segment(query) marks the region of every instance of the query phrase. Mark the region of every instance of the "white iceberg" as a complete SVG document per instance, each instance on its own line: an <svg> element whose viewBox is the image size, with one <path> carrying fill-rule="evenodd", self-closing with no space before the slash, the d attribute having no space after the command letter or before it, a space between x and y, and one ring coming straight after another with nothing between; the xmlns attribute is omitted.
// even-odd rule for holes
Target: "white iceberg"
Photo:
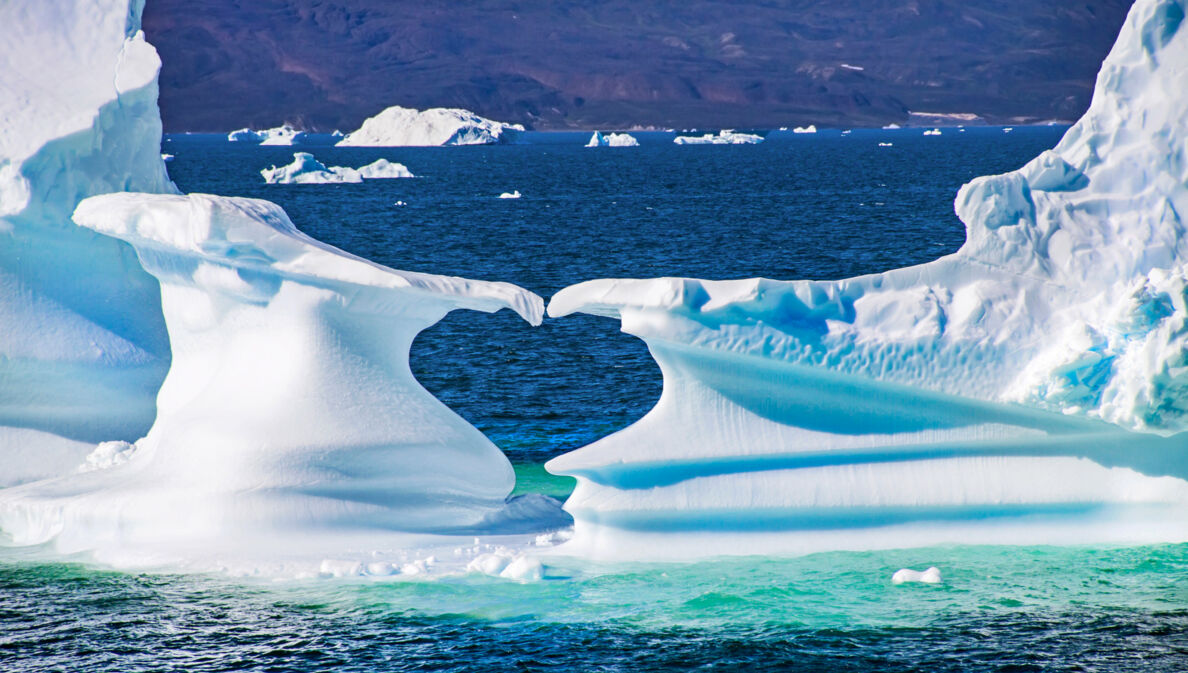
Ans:
<svg viewBox="0 0 1188 673"><path fill-rule="evenodd" d="M228 142L247 142L270 146L286 146L298 144L304 140L307 134L286 124L279 127L261 130L256 130L245 128L233 131L228 134Z"/></svg>
<svg viewBox="0 0 1188 673"><path fill-rule="evenodd" d="M918 571L907 568L903 568L895 572L892 576L891 583L895 585L910 583L940 584L942 580L941 574L939 569L935 567L930 567L923 571Z"/></svg>
<svg viewBox="0 0 1188 673"><path fill-rule="evenodd" d="M693 145L710 144L714 145L733 144L757 144L763 142L763 137L755 134L740 133L725 128L717 134L708 133L700 136L677 136L673 142L679 145Z"/></svg>
<svg viewBox="0 0 1188 673"><path fill-rule="evenodd" d="M512 192L506 192L502 193L497 197L500 199L518 199L522 196L518 189Z"/></svg>
<svg viewBox="0 0 1188 673"><path fill-rule="evenodd" d="M321 184L344 183L360 183L364 180L358 169L339 167L327 167L315 158L312 154L304 152L294 153L294 159L292 163L280 167L274 166L260 171L267 184Z"/></svg>
<svg viewBox="0 0 1188 673"><path fill-rule="evenodd" d="M943 135L939 128L934 128L923 131L923 136L938 136Z"/></svg>
<svg viewBox="0 0 1188 673"><path fill-rule="evenodd" d="M416 335L458 307L490 312L509 307L534 324L541 322L541 299L513 285L392 270L332 248L300 233L277 205L255 199L123 193L87 199L74 213L77 223L132 244L145 268L160 280L162 303L174 357L158 398L158 413L150 431L131 448L113 447L95 459L106 468L0 490L0 528L13 544L51 543L59 553L86 550L104 558L140 550L171 558L197 553L218 554L269 539L279 554L301 545L327 551L333 544L315 542L344 531L377 535L401 533L445 534L469 529L500 516L515 479L510 464L498 448L419 385L408 367L409 348Z"/></svg>
<svg viewBox="0 0 1188 673"><path fill-rule="evenodd" d="M413 173L404 165L399 163L391 162L384 158L380 158L370 164L361 167L355 170L365 179L398 179L415 177Z"/></svg>
<svg viewBox="0 0 1188 673"><path fill-rule="evenodd" d="M657 407L633 426L547 463L549 471L579 479L565 507L576 519L573 553L628 556L815 551L821 549L900 547L940 543L1051 543L1185 541L1188 536L1188 229L1188 93L1188 33L1180 0L1138 0L1097 80L1091 108L1057 145L1014 173L977 178L959 190L955 210L968 229L961 251L921 266L839 281L596 280L565 288L548 305L553 317L578 312L620 318L623 331L645 339L665 378Z"/></svg>
<svg viewBox="0 0 1188 673"><path fill-rule="evenodd" d="M87 196L128 189L165 193L176 192L166 173L161 151L161 123L156 104L159 57L140 31L140 2L126 0L49 0L0 3L0 25L5 26L5 45L0 51L0 326L0 487L74 471L99 441L134 440L147 430L155 414L155 394L171 360L156 281L141 269L128 245L76 226L69 218L76 205Z"/></svg>
<svg viewBox="0 0 1188 673"><path fill-rule="evenodd" d="M435 108L419 111L415 109L393 106L364 121L361 127L338 142L337 146L369 146L382 147L415 146L468 145L493 144L500 142L507 131L524 131L523 125L499 122L481 117L467 110L452 108Z"/></svg>
<svg viewBox="0 0 1188 673"><path fill-rule="evenodd" d="M596 130L585 147L638 147L639 144L636 138L626 133L612 133L605 135Z"/></svg>
<svg viewBox="0 0 1188 673"><path fill-rule="evenodd" d="M796 127L792 129L792 132L798 134L810 134L817 133L817 129L814 125L810 125L806 127Z"/></svg>
<svg viewBox="0 0 1188 673"><path fill-rule="evenodd" d="M294 154L293 162L284 166L274 166L260 171L267 184L323 184L360 183L367 179L379 179L410 178L415 176L402 164L394 163L382 158L358 169L336 166L328 167L319 161L311 153L299 152Z"/></svg>

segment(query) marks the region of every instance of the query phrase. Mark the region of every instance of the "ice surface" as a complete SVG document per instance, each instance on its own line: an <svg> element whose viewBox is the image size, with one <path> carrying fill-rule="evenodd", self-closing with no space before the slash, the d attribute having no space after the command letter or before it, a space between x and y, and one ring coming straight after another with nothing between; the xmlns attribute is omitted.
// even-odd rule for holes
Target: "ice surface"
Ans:
<svg viewBox="0 0 1188 673"><path fill-rule="evenodd" d="M102 554L144 549L163 554L182 548L228 549L257 539L276 538L279 545L313 545L323 534L359 531L445 534L472 529L508 530L518 517L540 514L540 506L505 511L514 478L511 466L497 447L417 384L408 366L408 351L415 335L458 307L490 312L509 307L535 325L542 319L542 300L517 286L392 270L336 250L299 233L279 206L254 199L121 193L87 199L74 213L78 224L132 244L144 267L158 279L174 358L158 398L156 421L134 448L97 448L92 471L0 490L0 530L18 545L51 541L58 551L86 550Z"/></svg>
<svg viewBox="0 0 1188 673"><path fill-rule="evenodd" d="M941 574L938 568L934 567L930 567L924 571L918 571L906 568L900 569L893 574L891 580L892 584L898 585L908 583L940 584L942 580Z"/></svg>
<svg viewBox="0 0 1188 673"><path fill-rule="evenodd" d="M0 326L0 487L74 471L99 441L138 439L153 421L155 395L168 367L170 356L156 281L142 270L128 245L77 227L69 218L76 205L87 196L126 189L164 193L176 191L165 173L160 144L161 126L156 104L159 58L139 30L142 2L125 0L48 0L0 3L0 25L5 26L5 45L0 50Z"/></svg>
<svg viewBox="0 0 1188 673"><path fill-rule="evenodd" d="M294 162L280 167L274 166L261 170L261 174L268 184L314 184L361 183L365 179L379 179L410 178L415 176L402 164L394 163L382 158L358 169L337 166L327 167L309 153L299 152L294 154Z"/></svg>
<svg viewBox="0 0 1188 673"><path fill-rule="evenodd" d="M638 141L632 136L626 133L612 133L604 136L600 131L595 131L585 147L635 147L639 146Z"/></svg>
<svg viewBox="0 0 1188 673"><path fill-rule="evenodd" d="M701 136L676 136L673 143L682 145L697 144L757 144L763 142L763 137L758 135L737 132L725 129L716 134L708 133Z"/></svg>
<svg viewBox="0 0 1188 673"><path fill-rule="evenodd" d="M1091 107L1056 147L1015 172L975 179L959 191L954 208L968 230L962 250L928 264L835 282L689 279L597 280L566 288L553 297L548 312L557 317L578 311L621 319L622 330L646 340L665 378L657 406L634 426L549 462L549 471L579 478L566 509L577 519L573 553L625 556L816 551L820 549L899 547L948 542L1048 543L1178 541L1188 539L1188 246L1183 215L1188 210L1188 38L1181 0L1139 0L1099 74Z"/></svg>
<svg viewBox="0 0 1188 673"><path fill-rule="evenodd" d="M338 146L375 146L384 147L494 144L501 141L507 131L524 131L523 125L499 122L481 117L467 110L452 108L435 108L419 111L415 109L393 106L364 121L361 127L338 142Z"/></svg>

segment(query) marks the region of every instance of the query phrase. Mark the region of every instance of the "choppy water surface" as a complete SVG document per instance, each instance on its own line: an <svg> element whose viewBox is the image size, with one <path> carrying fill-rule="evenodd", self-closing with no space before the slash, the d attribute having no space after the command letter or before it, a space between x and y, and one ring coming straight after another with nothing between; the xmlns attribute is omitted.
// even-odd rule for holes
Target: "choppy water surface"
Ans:
<svg viewBox="0 0 1188 673"><path fill-rule="evenodd" d="M315 580L268 583L217 577L105 572L77 563L44 563L11 551L0 555L0 671L504 671L802 670L807 671L1188 671L1188 545L1120 549L960 547L865 553L830 553L794 559L741 558L684 564L600 564L558 559L548 562L544 581L525 583L474 576L378 581ZM918 130L772 137L760 146L675 147L667 136L641 134L641 149L583 149L585 134L528 135L529 145L408 149L306 148L329 165L360 166L382 156L405 164L421 178L350 185L265 186L257 170L291 160L292 149L232 145L211 137L176 137L167 142L171 174L183 190L267 198L283 205L298 226L315 237L393 267L515 282L547 297L565 285L596 277L681 275L708 278L839 278L927 261L958 249L965 234L950 205L959 185L975 176L1011 170L1057 141L1062 129L1018 129L1009 135L990 128L923 138ZM519 491L564 496L570 484L545 474L539 463L624 426L647 411L659 394L660 376L641 342L619 332L616 321L577 315L532 328L511 315L457 311L415 341L412 368L427 387L502 446L517 465ZM939 586L889 584L896 568L940 566L946 580ZM494 198L511 189L522 191L518 201Z"/></svg>

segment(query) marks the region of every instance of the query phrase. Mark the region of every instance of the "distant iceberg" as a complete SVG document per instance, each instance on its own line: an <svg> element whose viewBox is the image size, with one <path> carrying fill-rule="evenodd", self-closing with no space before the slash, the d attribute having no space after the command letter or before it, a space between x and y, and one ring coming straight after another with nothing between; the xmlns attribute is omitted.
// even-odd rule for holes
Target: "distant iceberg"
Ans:
<svg viewBox="0 0 1188 673"><path fill-rule="evenodd" d="M394 163L382 158L359 169L335 166L328 167L319 161L311 153L299 152L294 154L293 162L284 166L274 166L260 171L267 184L318 184L359 183L366 179L410 178L415 176L402 164Z"/></svg>
<svg viewBox="0 0 1188 673"><path fill-rule="evenodd" d="M506 192L502 193L497 197L500 199L517 199L521 198L521 194L518 189L512 192Z"/></svg>
<svg viewBox="0 0 1188 673"><path fill-rule="evenodd" d="M36 2L0 2L0 25L5 26L4 66L0 76L0 272L0 487L73 472L100 441L137 439L150 427L155 413L155 395L172 357L161 312L159 283L141 268L128 245L76 226L69 217L77 204L88 196L129 189L161 193L177 192L167 176L161 150L161 123L156 103L160 59L139 28L139 3L134 0L48 0Z"/></svg>
<svg viewBox="0 0 1188 673"><path fill-rule="evenodd" d="M228 142L239 142L256 143L268 146L286 146L298 144L306 138L306 134L293 128L287 124L282 126L258 131L246 128L233 131L228 134Z"/></svg>
<svg viewBox="0 0 1188 673"><path fill-rule="evenodd" d="M391 162L383 158L381 158L372 163L356 169L359 174L365 179L369 180L378 179L398 179L415 177L413 173L404 165L400 163Z"/></svg>
<svg viewBox="0 0 1188 673"><path fill-rule="evenodd" d="M1182 3L1168 0L1138 0L1098 78L1091 107L1058 144L1015 172L975 179L960 189L954 206L968 233L961 251L920 266L839 281L703 280L673 278L595 280L563 289L548 304L552 317L578 312L618 318L624 331L645 339L665 378L657 406L633 426L547 463L549 472L577 477L578 485L565 506L577 521L572 553L613 556L673 556L912 546L952 542L1023 544L1188 541L1188 224L1188 90L1183 85L1188 42Z"/></svg>
<svg viewBox="0 0 1188 673"><path fill-rule="evenodd" d="M626 133L612 133L604 136L600 131L595 131L586 145L586 147L639 147L637 139Z"/></svg>
<svg viewBox="0 0 1188 673"><path fill-rule="evenodd" d="M817 133L817 129L815 125L810 125L806 127L796 127L792 129L792 132L798 134L812 134Z"/></svg>
<svg viewBox="0 0 1188 673"><path fill-rule="evenodd" d="M708 133L701 136L679 136L674 139L674 143L680 145L690 145L711 144L715 145L726 144L758 144L764 140L762 136L753 134L739 133L732 130L725 129L716 134Z"/></svg>
<svg viewBox="0 0 1188 673"><path fill-rule="evenodd" d="M467 110L452 108L435 108L419 111L415 109L393 106L366 120L361 127L338 142L337 146L369 146L382 147L415 146L468 145L495 144L501 141L507 131L524 131L523 125L499 122L481 117Z"/></svg>
<svg viewBox="0 0 1188 673"><path fill-rule="evenodd" d="M932 128L934 129L925 130L923 133L924 136L938 136L943 135L939 128Z"/></svg>

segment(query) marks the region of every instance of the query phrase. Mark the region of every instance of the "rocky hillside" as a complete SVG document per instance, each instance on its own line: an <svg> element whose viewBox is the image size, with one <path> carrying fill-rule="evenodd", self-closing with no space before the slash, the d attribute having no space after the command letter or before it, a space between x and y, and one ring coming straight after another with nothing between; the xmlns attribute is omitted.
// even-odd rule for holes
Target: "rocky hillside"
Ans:
<svg viewBox="0 0 1188 673"><path fill-rule="evenodd" d="M461 106L489 117L537 128L718 127L769 127L811 123L829 126L876 125L907 120L910 111L976 114L988 120L1013 123L1076 118L1087 106L1094 76L1130 5L1130 0L696 0L674 1L369 0L149 0L143 26L163 57L161 104L167 131L216 130L290 122L312 130L351 129L386 106Z"/></svg>

